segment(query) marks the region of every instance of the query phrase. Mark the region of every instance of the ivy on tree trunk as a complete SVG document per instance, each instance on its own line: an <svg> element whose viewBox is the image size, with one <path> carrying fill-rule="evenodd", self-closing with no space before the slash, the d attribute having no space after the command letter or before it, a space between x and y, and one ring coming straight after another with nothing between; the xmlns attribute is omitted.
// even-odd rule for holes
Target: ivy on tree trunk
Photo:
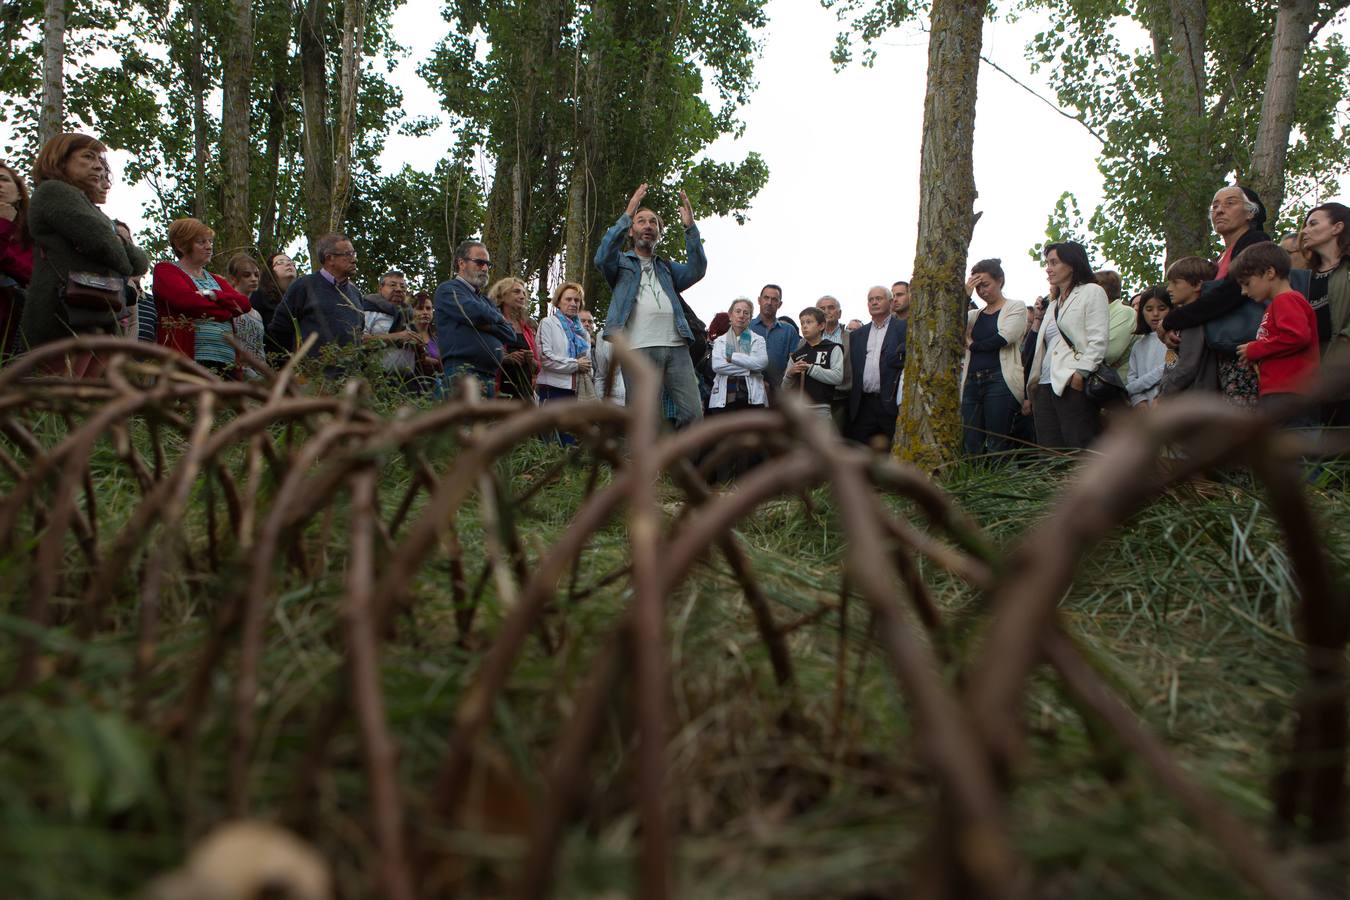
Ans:
<svg viewBox="0 0 1350 900"><path fill-rule="evenodd" d="M252 0L231 0L229 29L222 55L224 60L221 134L222 202L222 218L218 241L225 259L238 252L252 252L253 246L249 198L250 138L250 100L253 65L253 31Z"/></svg>

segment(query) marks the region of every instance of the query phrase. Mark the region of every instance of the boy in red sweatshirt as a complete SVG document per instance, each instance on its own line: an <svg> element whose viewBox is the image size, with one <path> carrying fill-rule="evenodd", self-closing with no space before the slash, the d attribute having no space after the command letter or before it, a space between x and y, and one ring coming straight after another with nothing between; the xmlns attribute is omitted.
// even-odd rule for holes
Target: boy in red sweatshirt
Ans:
<svg viewBox="0 0 1350 900"><path fill-rule="evenodd" d="M1315 313L1304 296L1291 288L1288 278L1291 266L1289 254L1275 243L1264 242L1247 247L1231 264L1229 274L1240 283L1244 295L1267 307L1255 339L1236 348L1239 359L1257 368L1259 379L1259 406L1280 408L1305 390L1318 373L1320 357ZM1311 409L1306 413L1287 420L1285 425L1295 428L1316 426L1316 417Z"/></svg>

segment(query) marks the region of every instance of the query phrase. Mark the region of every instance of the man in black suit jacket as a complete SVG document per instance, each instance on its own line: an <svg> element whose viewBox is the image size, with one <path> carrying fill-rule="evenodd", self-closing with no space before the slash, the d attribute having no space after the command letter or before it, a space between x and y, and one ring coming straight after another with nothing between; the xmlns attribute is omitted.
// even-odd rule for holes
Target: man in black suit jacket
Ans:
<svg viewBox="0 0 1350 900"><path fill-rule="evenodd" d="M893 441L898 408L898 389L904 366L907 322L892 316L892 294L884 286L873 286L868 293L868 308L871 321L850 334L849 360L852 370L848 423L844 433L845 437L856 442L872 445L879 440L889 449Z"/></svg>

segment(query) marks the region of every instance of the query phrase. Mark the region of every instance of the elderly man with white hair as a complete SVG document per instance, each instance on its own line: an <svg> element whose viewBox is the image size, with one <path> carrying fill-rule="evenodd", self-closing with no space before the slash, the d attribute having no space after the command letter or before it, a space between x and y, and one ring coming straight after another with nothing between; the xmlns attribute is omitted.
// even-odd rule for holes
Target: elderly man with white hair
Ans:
<svg viewBox="0 0 1350 900"><path fill-rule="evenodd" d="M849 414L845 437L856 442L889 450L893 441L897 415L900 380L904 365L907 323L892 314L892 291L878 284L869 289L867 299L870 322L851 333L848 353L852 378L849 402Z"/></svg>
<svg viewBox="0 0 1350 900"><path fill-rule="evenodd" d="M1257 193L1249 188L1231 185L1217 190L1210 207L1210 218L1214 229L1224 242L1225 250L1217 262L1217 280L1204 283L1199 299L1185 305L1176 307L1164 318L1163 326L1168 332L1203 326L1239 308L1243 302L1241 287L1228 273L1229 263L1248 247L1273 240L1263 229L1267 213ZM1255 373L1239 361L1233 353L1214 348L1217 356L1220 388L1225 397L1238 406L1256 406L1257 384Z"/></svg>

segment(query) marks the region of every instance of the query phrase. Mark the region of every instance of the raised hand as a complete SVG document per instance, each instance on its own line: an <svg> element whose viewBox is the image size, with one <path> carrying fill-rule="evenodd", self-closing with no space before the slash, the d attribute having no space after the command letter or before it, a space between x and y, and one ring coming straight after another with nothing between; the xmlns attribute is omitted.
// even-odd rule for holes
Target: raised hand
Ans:
<svg viewBox="0 0 1350 900"><path fill-rule="evenodd" d="M648 183L641 183L630 198L626 209L626 213L629 217L633 216L639 207L648 190Z"/></svg>
<svg viewBox="0 0 1350 900"><path fill-rule="evenodd" d="M685 191L680 189L679 193L680 201L680 216L682 223L685 228L691 227L694 223L694 219L690 202Z"/></svg>

